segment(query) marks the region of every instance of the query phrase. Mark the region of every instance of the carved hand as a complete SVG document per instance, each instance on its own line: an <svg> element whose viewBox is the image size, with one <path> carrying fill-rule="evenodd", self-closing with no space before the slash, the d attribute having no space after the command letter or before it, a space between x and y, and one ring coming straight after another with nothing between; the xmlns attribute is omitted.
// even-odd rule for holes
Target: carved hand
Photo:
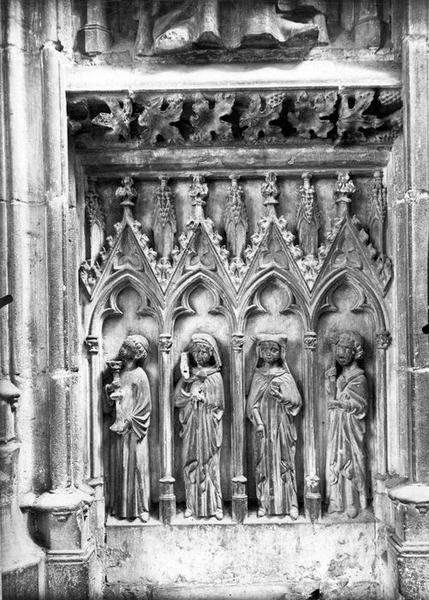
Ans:
<svg viewBox="0 0 429 600"><path fill-rule="evenodd" d="M126 435L131 429L131 422L127 419L125 419L123 428L121 429L116 430L116 434L117 433L120 435Z"/></svg>
<svg viewBox="0 0 429 600"><path fill-rule="evenodd" d="M280 391L280 384L276 383L277 382L272 382L270 388L270 395L277 399L278 401L282 401L282 397Z"/></svg>
<svg viewBox="0 0 429 600"><path fill-rule="evenodd" d="M257 438L262 439L265 435L265 429L263 424L261 424L257 426L256 430L256 434Z"/></svg>
<svg viewBox="0 0 429 600"><path fill-rule="evenodd" d="M328 409L342 408L343 406L341 402L335 401L331 401L329 402L328 403Z"/></svg>

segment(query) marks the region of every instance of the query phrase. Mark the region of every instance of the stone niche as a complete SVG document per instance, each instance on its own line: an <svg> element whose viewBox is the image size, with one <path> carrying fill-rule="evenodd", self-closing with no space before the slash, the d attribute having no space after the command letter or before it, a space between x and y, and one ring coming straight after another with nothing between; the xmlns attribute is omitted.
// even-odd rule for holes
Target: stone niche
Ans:
<svg viewBox="0 0 429 600"><path fill-rule="evenodd" d="M97 489L101 518L106 514L107 581L114 591L123 582L153 586L172 586L172 596L195 584L231 585L280 586L276 593L310 594L320 587L360 590L356 598L381 597L377 581L383 531L374 519L373 502L379 481L387 472L386 354L389 344L389 287L394 272L386 239L387 193L381 170L361 169L355 171L263 171L154 175L142 171L120 177L94 173L87 176L85 202L81 207L82 252L86 257L80 268L83 316L88 352L87 476ZM89 161L86 144L82 156Z"/></svg>

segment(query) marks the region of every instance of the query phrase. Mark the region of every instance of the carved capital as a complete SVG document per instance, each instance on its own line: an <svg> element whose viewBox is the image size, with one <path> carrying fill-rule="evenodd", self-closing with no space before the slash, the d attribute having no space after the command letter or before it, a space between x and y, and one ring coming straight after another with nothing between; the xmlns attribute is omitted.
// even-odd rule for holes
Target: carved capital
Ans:
<svg viewBox="0 0 429 600"><path fill-rule="evenodd" d="M307 487L307 491L313 493L318 493L319 491L319 485L320 479L315 473L308 475L305 478L306 485Z"/></svg>
<svg viewBox="0 0 429 600"><path fill-rule="evenodd" d="M381 331L376 333L376 345L377 349L387 350L390 345L392 340L392 337L389 331Z"/></svg>
<svg viewBox="0 0 429 600"><path fill-rule="evenodd" d="M234 333L231 339L231 343L232 347L235 352L238 352L242 351L244 344L244 334L240 333Z"/></svg>
<svg viewBox="0 0 429 600"><path fill-rule="evenodd" d="M317 347L318 339L317 335L315 332L309 331L304 334L304 347L306 350L315 351Z"/></svg>
<svg viewBox="0 0 429 600"><path fill-rule="evenodd" d="M89 354L98 354L99 350L99 341L97 336L91 335L85 339L85 345L87 346L87 350Z"/></svg>
<svg viewBox="0 0 429 600"><path fill-rule="evenodd" d="M172 336L169 334L161 334L159 340L159 345L161 352L169 353L171 349L172 345Z"/></svg>

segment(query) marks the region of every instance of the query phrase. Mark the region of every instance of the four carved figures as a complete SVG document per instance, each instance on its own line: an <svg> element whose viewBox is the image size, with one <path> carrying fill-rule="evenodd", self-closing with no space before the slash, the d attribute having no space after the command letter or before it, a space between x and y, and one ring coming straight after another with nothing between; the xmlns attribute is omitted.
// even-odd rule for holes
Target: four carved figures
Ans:
<svg viewBox="0 0 429 600"><path fill-rule="evenodd" d="M258 334L256 345L256 365L247 399L247 415L254 428L255 480L259 515L289 515L293 520L298 517L297 481L295 460L297 441L296 418L302 409L302 398L286 360L286 337L284 333ZM186 516L222 519L224 513L220 470L225 402L221 360L217 341L207 333L194 333L187 351L181 357L181 376L172 398L180 422L182 443L181 462L185 486ZM148 351L148 340L140 335L129 335L123 343L116 359L108 362L113 379L106 387L105 411L113 417L110 421L106 469L106 508L111 515L122 518L147 520L149 511L149 449L147 436L151 415L151 392L148 379L142 365ZM346 512L351 519L367 506L367 470L365 452L366 420L369 398L367 377L359 362L363 355L363 340L355 331L340 331L332 337L332 364L326 373L326 397L329 417L326 468L326 495L329 513ZM171 261L176 224L174 199L165 176L161 178L155 197L155 239L162 258ZM242 260L248 224L243 191L236 177L231 177L225 223L232 258ZM309 173L304 173L297 222L298 230L309 254L317 250L318 211ZM190 191L192 210L191 231L206 227L213 223L203 215L209 187L201 176L195 176ZM137 194L132 178L125 178L116 193L124 212L122 227L127 223L142 236L132 213ZM275 174L269 173L262 188L265 210L262 222L269 223L280 221L275 210L279 193ZM341 172L336 187L337 213L340 225L349 213L350 197L356 189L347 172ZM385 194L380 175L375 173L372 213L382 223L385 213Z"/></svg>

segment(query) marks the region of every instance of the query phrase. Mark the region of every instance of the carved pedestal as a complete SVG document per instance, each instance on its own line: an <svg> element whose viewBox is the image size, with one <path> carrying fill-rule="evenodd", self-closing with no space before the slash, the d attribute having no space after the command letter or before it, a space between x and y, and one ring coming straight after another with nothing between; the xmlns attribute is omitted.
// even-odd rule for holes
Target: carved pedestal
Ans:
<svg viewBox="0 0 429 600"><path fill-rule="evenodd" d="M20 392L7 377L0 381L0 470L1 476L0 499L0 511L1 577L0 588L3 600L10 600L23 599L36 600L44 595L44 569L43 552L31 540L22 514L18 506L17 489L18 462L20 447L15 435L14 413Z"/></svg>
<svg viewBox="0 0 429 600"><path fill-rule="evenodd" d="M34 535L46 550L46 583L49 597L54 598L66 597L75 598L96 597L100 592L95 574L97 566L95 552L95 541L91 534L92 526L89 522L89 511L93 498L84 492L75 488L67 489L44 493L31 508Z"/></svg>
<svg viewBox="0 0 429 600"><path fill-rule="evenodd" d="M396 562L399 592L405 600L426 600L429 596L429 486L421 484L409 484L390 490L389 497L392 503L392 529L388 539Z"/></svg>

